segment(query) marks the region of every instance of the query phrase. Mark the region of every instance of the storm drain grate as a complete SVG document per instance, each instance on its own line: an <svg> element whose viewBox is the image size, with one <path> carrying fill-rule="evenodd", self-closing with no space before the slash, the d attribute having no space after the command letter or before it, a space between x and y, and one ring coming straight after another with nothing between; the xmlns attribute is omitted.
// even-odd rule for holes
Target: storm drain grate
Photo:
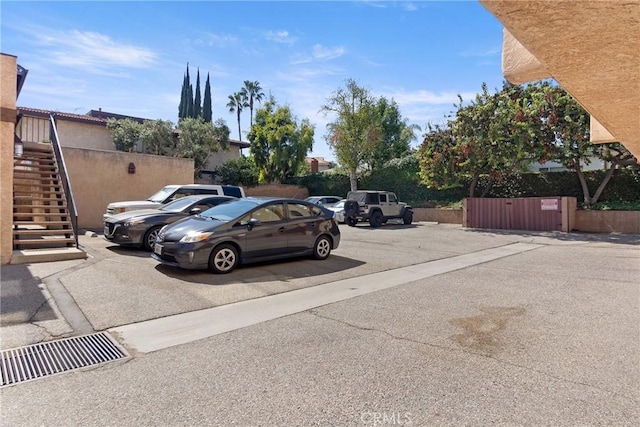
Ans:
<svg viewBox="0 0 640 427"><path fill-rule="evenodd" d="M41 343L19 348L0 351L0 363L2 382L0 386L7 386L60 373L100 364L128 357L127 353L117 344L113 341L106 332Z"/></svg>

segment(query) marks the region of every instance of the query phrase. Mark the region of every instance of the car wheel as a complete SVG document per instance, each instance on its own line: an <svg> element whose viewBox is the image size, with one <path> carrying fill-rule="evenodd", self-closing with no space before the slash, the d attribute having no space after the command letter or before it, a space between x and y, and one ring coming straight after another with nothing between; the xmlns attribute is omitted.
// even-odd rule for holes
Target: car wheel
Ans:
<svg viewBox="0 0 640 427"><path fill-rule="evenodd" d="M371 227L380 227L382 224L384 218L383 217L382 213L380 211L376 211L370 216L369 221Z"/></svg>
<svg viewBox="0 0 640 427"><path fill-rule="evenodd" d="M210 256L209 265L211 271L215 273L224 274L231 272L236 268L239 262L239 257L238 252L234 246L230 244L222 244L216 247L215 247Z"/></svg>
<svg viewBox="0 0 640 427"><path fill-rule="evenodd" d="M348 218L345 218L347 225L351 227L355 227L358 221L356 218L350 217L346 217Z"/></svg>
<svg viewBox="0 0 640 427"><path fill-rule="evenodd" d="M412 222L413 216L413 212L408 210L404 212L403 217L403 223L406 225L410 225Z"/></svg>
<svg viewBox="0 0 640 427"><path fill-rule="evenodd" d="M156 241L161 228L161 227L157 226L149 229L145 234L143 238L143 248L148 251L152 251L154 245Z"/></svg>
<svg viewBox="0 0 640 427"><path fill-rule="evenodd" d="M330 239L326 236L320 236L316 241L314 246L313 257L314 259L323 260L327 258L330 254L331 250L331 243Z"/></svg>
<svg viewBox="0 0 640 427"><path fill-rule="evenodd" d="M344 215L348 217L352 217L357 215L359 212L359 205L357 201L355 200L347 200L344 205Z"/></svg>

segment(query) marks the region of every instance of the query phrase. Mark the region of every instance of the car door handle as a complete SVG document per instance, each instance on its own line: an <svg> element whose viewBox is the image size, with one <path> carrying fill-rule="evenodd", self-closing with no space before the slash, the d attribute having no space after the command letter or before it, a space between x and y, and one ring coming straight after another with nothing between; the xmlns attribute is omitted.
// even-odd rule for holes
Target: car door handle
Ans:
<svg viewBox="0 0 640 427"><path fill-rule="evenodd" d="M281 233L284 233L285 231L285 227L281 227L277 230Z"/></svg>
<svg viewBox="0 0 640 427"><path fill-rule="evenodd" d="M315 227L316 223L315 221L311 222L308 224L312 227Z"/></svg>

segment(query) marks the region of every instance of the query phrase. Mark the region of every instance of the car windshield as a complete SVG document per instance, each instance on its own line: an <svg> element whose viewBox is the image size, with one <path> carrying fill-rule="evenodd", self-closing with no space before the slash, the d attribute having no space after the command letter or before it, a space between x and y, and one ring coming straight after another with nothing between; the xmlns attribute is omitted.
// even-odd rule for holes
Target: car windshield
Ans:
<svg viewBox="0 0 640 427"><path fill-rule="evenodd" d="M180 212L192 205L195 201L199 200L198 198L194 199L190 197L183 197L168 203L159 208L160 210L170 212Z"/></svg>
<svg viewBox="0 0 640 427"><path fill-rule="evenodd" d="M256 207L259 203L250 200L242 199L238 199L236 200L232 200L223 204L215 206L201 213L202 217L224 221L228 221L243 215Z"/></svg>
<svg viewBox="0 0 640 427"><path fill-rule="evenodd" d="M174 186L166 186L156 193L147 199L149 201L159 203L163 202L170 195L175 191L176 187Z"/></svg>

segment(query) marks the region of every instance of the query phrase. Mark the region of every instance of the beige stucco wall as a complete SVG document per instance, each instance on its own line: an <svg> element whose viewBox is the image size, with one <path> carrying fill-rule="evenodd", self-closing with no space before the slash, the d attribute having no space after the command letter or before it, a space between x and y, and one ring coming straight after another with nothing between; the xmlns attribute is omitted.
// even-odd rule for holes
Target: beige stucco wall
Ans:
<svg viewBox="0 0 640 427"><path fill-rule="evenodd" d="M240 158L240 152L239 147L231 145L228 150L221 150L217 152L212 153L209 158L204 169L207 170L212 170L217 167L220 166L228 161L233 160Z"/></svg>
<svg viewBox="0 0 640 427"><path fill-rule="evenodd" d="M640 62L640 1L576 1L554 0L549 1L533 0L480 0L486 9L502 22L508 33L514 37L527 53L518 56L509 37L505 38L503 46L503 70L508 80L517 83L546 74L552 77L592 115L612 137L606 139L618 141L640 159L640 94L639 66ZM533 62L527 60L532 55L547 73L531 73L536 69Z"/></svg>
<svg viewBox="0 0 640 427"><path fill-rule="evenodd" d="M144 200L167 184L193 184L193 160L142 154L63 147L63 152L69 175L78 214L78 223L80 229L102 229L102 217L108 204L112 202L131 200ZM128 174L128 167L130 162L135 164L136 174Z"/></svg>
<svg viewBox="0 0 640 427"><path fill-rule="evenodd" d="M70 121L57 118L56 123L60 143L62 147L69 147L111 151L116 150L110 133L106 126Z"/></svg>
<svg viewBox="0 0 640 427"><path fill-rule="evenodd" d="M597 211L577 210L575 217L575 224L574 229L583 232L606 233L623 233L640 234L640 211Z"/></svg>
<svg viewBox="0 0 640 427"><path fill-rule="evenodd" d="M0 177L0 265L9 263L12 253L13 172L13 160L15 124L15 117L17 90L17 57L1 53L0 58Z"/></svg>
<svg viewBox="0 0 640 427"><path fill-rule="evenodd" d="M422 221L457 224L462 224L463 218L463 209L449 209L427 208L413 208L414 215L413 218L414 221Z"/></svg>

